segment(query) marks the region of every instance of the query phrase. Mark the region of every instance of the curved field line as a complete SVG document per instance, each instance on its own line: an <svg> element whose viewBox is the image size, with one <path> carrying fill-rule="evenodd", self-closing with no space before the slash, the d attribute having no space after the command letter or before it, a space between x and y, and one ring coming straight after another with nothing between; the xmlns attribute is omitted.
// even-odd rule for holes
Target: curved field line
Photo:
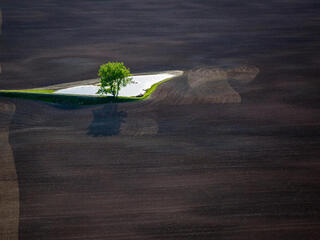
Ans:
<svg viewBox="0 0 320 240"><path fill-rule="evenodd" d="M9 143L9 126L12 116L15 111L15 104L0 103L0 111L2 116L0 130L0 198L0 239L7 240L14 240L18 239L19 225L19 193L18 180L15 165L14 159L11 147Z"/></svg>

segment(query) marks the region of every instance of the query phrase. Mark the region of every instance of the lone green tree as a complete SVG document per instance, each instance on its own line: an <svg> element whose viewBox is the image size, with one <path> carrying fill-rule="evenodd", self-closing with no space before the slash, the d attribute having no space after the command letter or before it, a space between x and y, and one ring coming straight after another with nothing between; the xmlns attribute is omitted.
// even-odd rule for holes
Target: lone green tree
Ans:
<svg viewBox="0 0 320 240"><path fill-rule="evenodd" d="M97 93L100 94L112 94L115 99L118 97L119 92L121 88L126 86L132 82L132 78L130 78L131 74L130 75L130 70L124 66L123 62L108 62L108 63L101 65L99 71L98 70L98 75L100 78L100 88Z"/></svg>

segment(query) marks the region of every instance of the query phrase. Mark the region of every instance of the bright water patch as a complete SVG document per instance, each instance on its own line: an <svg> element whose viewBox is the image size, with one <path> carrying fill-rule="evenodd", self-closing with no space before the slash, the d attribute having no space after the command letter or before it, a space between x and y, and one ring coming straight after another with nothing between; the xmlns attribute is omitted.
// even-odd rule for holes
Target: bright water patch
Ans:
<svg viewBox="0 0 320 240"><path fill-rule="evenodd" d="M161 73L163 74L144 75L140 75L132 76L132 81L134 82L130 84L120 90L119 95L120 96L130 97L137 96L142 94L143 95L147 89L149 89L152 85L168 78L170 78L176 76L176 74L166 73ZM96 93L98 92L99 86L93 85L80 85L82 86L78 86L59 90L54 93L58 93L65 94L84 95L100 95Z"/></svg>

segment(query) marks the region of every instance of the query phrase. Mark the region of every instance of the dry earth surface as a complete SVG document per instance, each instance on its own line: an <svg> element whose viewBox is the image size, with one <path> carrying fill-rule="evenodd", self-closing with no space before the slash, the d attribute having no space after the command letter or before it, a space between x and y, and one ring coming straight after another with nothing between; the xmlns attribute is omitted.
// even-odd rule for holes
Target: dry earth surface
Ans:
<svg viewBox="0 0 320 240"><path fill-rule="evenodd" d="M0 78L0 89L38 88L50 85L95 78L98 65L109 60L122 60L135 72L181 69L185 71L184 75L161 85L147 101L133 103L75 107L18 99L0 98L1 125L0 180L0 220L1 228L3 239L45 240L74 239L239 239L247 240L320 239L320 115L319 100L320 4L314 0L228 1L167 0L111 1L86 0L70 1L45 0L37 1L1 0L3 26L0 44L0 60L2 67ZM19 212L19 229L16 221ZM18 178L19 193L16 182Z"/></svg>
<svg viewBox="0 0 320 240"><path fill-rule="evenodd" d="M7 240L11 240L18 239L19 208L19 196L18 183L14 159L11 147L9 143L9 127L11 120L11 118L15 111L15 105L6 101L1 101L0 106L0 164L1 173L0 176L0 239Z"/></svg>

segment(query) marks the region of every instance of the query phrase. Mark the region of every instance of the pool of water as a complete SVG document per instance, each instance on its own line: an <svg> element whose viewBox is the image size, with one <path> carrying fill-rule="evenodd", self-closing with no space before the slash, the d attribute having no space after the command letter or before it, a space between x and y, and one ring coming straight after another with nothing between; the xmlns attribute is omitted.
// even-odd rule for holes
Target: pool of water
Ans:
<svg viewBox="0 0 320 240"><path fill-rule="evenodd" d="M159 73L161 74L141 75L136 75L132 76L132 81L134 82L130 84L120 90L119 95L120 96L124 96L129 97L136 96L146 93L144 92L152 86L152 85L168 78L170 78L176 76L176 74L170 73ZM79 85L81 86L77 86L59 90L54 93L58 93L65 94L86 95L100 95L96 93L98 92L99 86L93 85Z"/></svg>

